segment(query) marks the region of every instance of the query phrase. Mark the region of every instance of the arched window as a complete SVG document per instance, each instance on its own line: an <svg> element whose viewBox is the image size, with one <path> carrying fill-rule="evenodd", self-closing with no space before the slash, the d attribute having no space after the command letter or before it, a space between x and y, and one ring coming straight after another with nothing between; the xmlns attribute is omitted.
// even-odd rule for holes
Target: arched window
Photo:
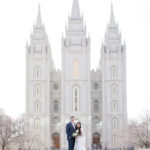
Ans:
<svg viewBox="0 0 150 150"><path fill-rule="evenodd" d="M94 105L93 103L94 107L93 108L94 112L99 112L99 101L98 100L94 100Z"/></svg>
<svg viewBox="0 0 150 150"><path fill-rule="evenodd" d="M35 126L36 130L39 130L41 125L41 122L39 118L36 118L35 121Z"/></svg>
<svg viewBox="0 0 150 150"><path fill-rule="evenodd" d="M58 83L54 83L53 85L53 89L56 90L60 89L59 88L59 84Z"/></svg>
<svg viewBox="0 0 150 150"><path fill-rule="evenodd" d="M40 67L35 67L35 76L36 78L40 78L41 72Z"/></svg>
<svg viewBox="0 0 150 150"><path fill-rule="evenodd" d="M76 58L73 62L73 78L79 78L79 62Z"/></svg>
<svg viewBox="0 0 150 150"><path fill-rule="evenodd" d="M118 85L114 84L112 86L112 96L115 97L117 96L117 86Z"/></svg>
<svg viewBox="0 0 150 150"><path fill-rule="evenodd" d="M117 118L113 118L113 128L114 130L118 128L118 122Z"/></svg>
<svg viewBox="0 0 150 150"><path fill-rule="evenodd" d="M35 94L36 96L40 96L41 89L40 84L36 84L35 87Z"/></svg>
<svg viewBox="0 0 150 150"><path fill-rule="evenodd" d="M117 68L114 64L114 66L112 66L112 77L113 79L117 78Z"/></svg>
<svg viewBox="0 0 150 150"><path fill-rule="evenodd" d="M99 88L99 84L98 83L94 83L93 86L94 90L97 90Z"/></svg>
<svg viewBox="0 0 150 150"><path fill-rule="evenodd" d="M40 112L41 106L40 102L41 101L37 100L35 102L35 110L36 112Z"/></svg>
<svg viewBox="0 0 150 150"><path fill-rule="evenodd" d="M55 100L53 104L53 110L56 112L60 111L59 110L59 105L57 100Z"/></svg>
<svg viewBox="0 0 150 150"><path fill-rule="evenodd" d="M115 113L116 112L118 108L118 104L116 100L113 100L112 103L112 109Z"/></svg>
<svg viewBox="0 0 150 150"><path fill-rule="evenodd" d="M117 145L117 136L115 135L113 135L112 140L113 146L116 147Z"/></svg>
<svg viewBox="0 0 150 150"><path fill-rule="evenodd" d="M80 93L80 89L78 85L74 85L73 88L73 111L79 111L79 105L80 95L79 97Z"/></svg>

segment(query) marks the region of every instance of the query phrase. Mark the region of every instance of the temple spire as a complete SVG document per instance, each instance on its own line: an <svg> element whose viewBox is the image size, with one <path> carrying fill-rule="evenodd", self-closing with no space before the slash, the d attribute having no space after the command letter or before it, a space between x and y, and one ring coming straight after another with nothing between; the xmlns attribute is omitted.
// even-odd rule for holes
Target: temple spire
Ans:
<svg viewBox="0 0 150 150"><path fill-rule="evenodd" d="M115 20L113 7L113 3L111 3L111 9L110 22L110 26L116 26Z"/></svg>
<svg viewBox="0 0 150 150"><path fill-rule="evenodd" d="M40 5L39 4L38 13L38 14L36 22L36 27L38 28L42 28L42 24L41 13Z"/></svg>
<svg viewBox="0 0 150 150"><path fill-rule="evenodd" d="M81 18L80 9L78 0L73 0L72 10L71 17L72 18Z"/></svg>

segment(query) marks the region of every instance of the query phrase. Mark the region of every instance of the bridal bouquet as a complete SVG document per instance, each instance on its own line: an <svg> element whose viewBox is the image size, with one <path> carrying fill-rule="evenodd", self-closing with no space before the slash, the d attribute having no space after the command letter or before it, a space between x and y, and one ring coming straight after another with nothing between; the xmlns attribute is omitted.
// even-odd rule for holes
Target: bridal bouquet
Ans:
<svg viewBox="0 0 150 150"><path fill-rule="evenodd" d="M77 137L79 135L79 131L77 129L76 132L75 131L72 135L73 137Z"/></svg>

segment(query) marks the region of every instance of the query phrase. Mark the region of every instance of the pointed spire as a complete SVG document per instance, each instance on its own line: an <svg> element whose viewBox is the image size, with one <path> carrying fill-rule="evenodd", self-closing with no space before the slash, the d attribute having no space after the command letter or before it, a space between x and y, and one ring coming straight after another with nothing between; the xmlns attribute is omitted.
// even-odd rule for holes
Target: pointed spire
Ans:
<svg viewBox="0 0 150 150"><path fill-rule="evenodd" d="M42 28L42 24L41 13L40 5L39 3L38 14L36 22L36 27L38 28Z"/></svg>
<svg viewBox="0 0 150 150"><path fill-rule="evenodd" d="M72 18L81 18L80 9L78 0L73 0L72 10L71 17Z"/></svg>
<svg viewBox="0 0 150 150"><path fill-rule="evenodd" d="M113 7L113 3L111 3L111 11L110 22L110 26L116 26L114 14Z"/></svg>

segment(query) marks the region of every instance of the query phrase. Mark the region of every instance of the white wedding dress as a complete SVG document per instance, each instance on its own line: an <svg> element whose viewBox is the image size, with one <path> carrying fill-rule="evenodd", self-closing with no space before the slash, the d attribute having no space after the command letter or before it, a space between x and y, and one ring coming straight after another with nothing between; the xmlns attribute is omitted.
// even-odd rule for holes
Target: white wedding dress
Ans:
<svg viewBox="0 0 150 150"><path fill-rule="evenodd" d="M81 136L79 136L76 138L75 149L76 150L86 150L85 143L85 134L83 129L81 127Z"/></svg>

